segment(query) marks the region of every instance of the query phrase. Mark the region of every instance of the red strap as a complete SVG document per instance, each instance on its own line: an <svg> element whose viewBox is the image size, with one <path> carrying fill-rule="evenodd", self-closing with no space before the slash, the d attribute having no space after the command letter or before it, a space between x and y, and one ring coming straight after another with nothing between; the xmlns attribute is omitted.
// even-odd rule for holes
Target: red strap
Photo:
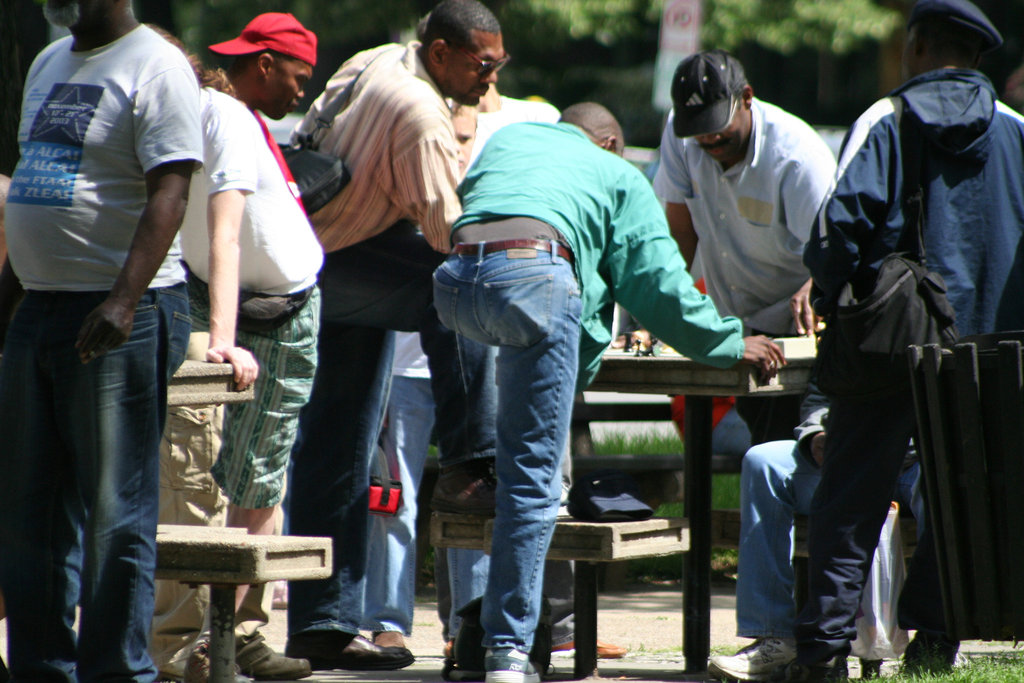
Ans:
<svg viewBox="0 0 1024 683"><path fill-rule="evenodd" d="M305 208L301 198L299 189L278 145L272 136L267 125L257 111L251 109L263 132L266 141L284 176L290 191L304 213Z"/></svg>

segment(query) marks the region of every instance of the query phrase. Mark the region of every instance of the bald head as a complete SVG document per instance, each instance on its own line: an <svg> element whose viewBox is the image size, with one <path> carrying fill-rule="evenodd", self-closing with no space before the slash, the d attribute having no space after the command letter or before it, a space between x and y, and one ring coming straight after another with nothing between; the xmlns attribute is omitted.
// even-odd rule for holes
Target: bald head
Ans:
<svg viewBox="0 0 1024 683"><path fill-rule="evenodd" d="M572 105L562 111L561 122L570 123L582 129L595 144L609 151L621 156L624 148L624 138L621 126L615 117L608 109L601 105L593 102L583 102Z"/></svg>

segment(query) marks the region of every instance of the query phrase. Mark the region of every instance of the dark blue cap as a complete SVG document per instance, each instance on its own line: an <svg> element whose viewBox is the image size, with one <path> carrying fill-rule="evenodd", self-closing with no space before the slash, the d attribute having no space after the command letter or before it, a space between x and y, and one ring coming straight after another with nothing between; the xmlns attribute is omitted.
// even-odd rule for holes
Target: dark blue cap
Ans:
<svg viewBox="0 0 1024 683"><path fill-rule="evenodd" d="M908 29L919 21L927 17L939 17L958 24L970 30L980 36L983 42L982 52L987 52L995 49L1002 45L1003 40L999 32L979 8L967 0L918 0L912 9L907 25Z"/></svg>

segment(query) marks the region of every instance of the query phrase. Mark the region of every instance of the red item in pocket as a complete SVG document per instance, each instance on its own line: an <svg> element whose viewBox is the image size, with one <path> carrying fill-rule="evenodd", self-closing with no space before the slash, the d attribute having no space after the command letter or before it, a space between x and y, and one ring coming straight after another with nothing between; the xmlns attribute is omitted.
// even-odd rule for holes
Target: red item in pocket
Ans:
<svg viewBox="0 0 1024 683"><path fill-rule="evenodd" d="M369 492L369 511L374 514L387 515L395 515L400 507L402 487L400 480L392 480L385 482L376 477L371 477Z"/></svg>

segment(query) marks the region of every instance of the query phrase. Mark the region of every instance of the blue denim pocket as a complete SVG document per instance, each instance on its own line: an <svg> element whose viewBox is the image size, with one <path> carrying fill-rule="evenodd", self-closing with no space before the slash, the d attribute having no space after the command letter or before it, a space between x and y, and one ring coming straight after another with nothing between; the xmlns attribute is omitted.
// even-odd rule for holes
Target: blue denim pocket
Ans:
<svg viewBox="0 0 1024 683"><path fill-rule="evenodd" d="M154 297L162 323L166 328L167 351L166 366L167 377L170 378L183 362L186 356L192 325L189 313L189 301L185 284L181 284L154 290Z"/></svg>
<svg viewBox="0 0 1024 683"><path fill-rule="evenodd" d="M490 280L483 284L484 327L504 345L529 347L551 333L552 303L555 293L555 274L550 272L532 276Z"/></svg>

